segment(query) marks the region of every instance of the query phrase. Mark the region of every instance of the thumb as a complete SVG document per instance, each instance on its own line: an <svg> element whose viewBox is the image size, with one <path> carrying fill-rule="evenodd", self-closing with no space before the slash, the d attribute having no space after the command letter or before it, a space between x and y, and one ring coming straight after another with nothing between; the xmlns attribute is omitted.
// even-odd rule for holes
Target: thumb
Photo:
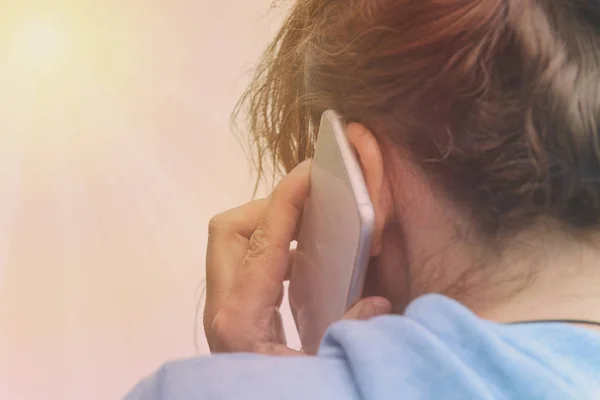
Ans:
<svg viewBox="0 0 600 400"><path fill-rule="evenodd" d="M362 299L351 308L345 315L343 319L351 319L366 320L378 316L390 313L391 309L391 303L386 299L382 297L368 297Z"/></svg>

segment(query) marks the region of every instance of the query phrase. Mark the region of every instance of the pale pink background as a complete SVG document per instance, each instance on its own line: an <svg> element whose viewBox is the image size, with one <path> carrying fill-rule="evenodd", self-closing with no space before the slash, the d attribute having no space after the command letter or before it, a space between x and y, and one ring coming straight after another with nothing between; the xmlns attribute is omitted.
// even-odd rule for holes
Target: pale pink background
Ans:
<svg viewBox="0 0 600 400"><path fill-rule="evenodd" d="M139 378L154 371L165 360L196 355L194 344L194 314L202 283L207 221L214 213L250 199L252 185L247 162L229 127L229 114L248 77L247 73L279 23L281 11L268 14L269 0L86 1L29 3L22 0L0 4L0 149L0 399L119 399ZM18 23L17 15L25 15L48 3L47 10L64 14L74 37L71 53L54 71L30 71L11 58L8 27ZM208 351L200 327L199 353Z"/></svg>

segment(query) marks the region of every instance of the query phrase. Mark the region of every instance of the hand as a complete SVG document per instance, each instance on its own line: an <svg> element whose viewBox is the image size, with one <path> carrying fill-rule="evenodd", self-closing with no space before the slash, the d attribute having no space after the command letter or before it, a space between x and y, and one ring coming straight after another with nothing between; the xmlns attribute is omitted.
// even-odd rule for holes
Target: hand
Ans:
<svg viewBox="0 0 600 400"><path fill-rule="evenodd" d="M209 235L206 261L207 283L207 297L204 315L204 328L211 352L249 352L280 355L296 355L303 354L287 347L279 308L283 297L283 283L288 274L291 258L289 248L294 236L310 186L310 162L306 161L297 167L278 184L269 199L257 200L218 215L212 219L209 225ZM390 312L390 303L383 298L373 297L360 300L347 314L345 318L364 319Z"/></svg>

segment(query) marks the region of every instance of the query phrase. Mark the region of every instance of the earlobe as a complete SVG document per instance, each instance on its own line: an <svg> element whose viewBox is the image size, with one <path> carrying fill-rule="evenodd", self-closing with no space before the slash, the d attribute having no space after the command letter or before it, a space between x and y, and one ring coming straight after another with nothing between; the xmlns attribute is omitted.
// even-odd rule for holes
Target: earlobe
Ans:
<svg viewBox="0 0 600 400"><path fill-rule="evenodd" d="M360 163L363 174L375 212L375 225L371 255L375 257L381 253L383 235L384 229L392 213L392 208L390 202L390 187L384 166L383 157L380 146L375 136L364 125L356 123L352 123L347 126L347 134L350 141L354 148Z"/></svg>

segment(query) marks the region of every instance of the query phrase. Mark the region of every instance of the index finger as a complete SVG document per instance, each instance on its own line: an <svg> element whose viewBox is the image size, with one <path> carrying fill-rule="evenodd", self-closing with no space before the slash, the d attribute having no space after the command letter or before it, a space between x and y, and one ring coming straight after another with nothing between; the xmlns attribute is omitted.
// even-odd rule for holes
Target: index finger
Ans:
<svg viewBox="0 0 600 400"><path fill-rule="evenodd" d="M276 306L278 301L289 264L288 259L290 244L293 239L310 187L310 161L305 161L295 168L292 172L282 179L273 192L262 219L250 240L249 247L236 279L233 289L232 296L243 304L247 312L252 313L269 307Z"/></svg>

